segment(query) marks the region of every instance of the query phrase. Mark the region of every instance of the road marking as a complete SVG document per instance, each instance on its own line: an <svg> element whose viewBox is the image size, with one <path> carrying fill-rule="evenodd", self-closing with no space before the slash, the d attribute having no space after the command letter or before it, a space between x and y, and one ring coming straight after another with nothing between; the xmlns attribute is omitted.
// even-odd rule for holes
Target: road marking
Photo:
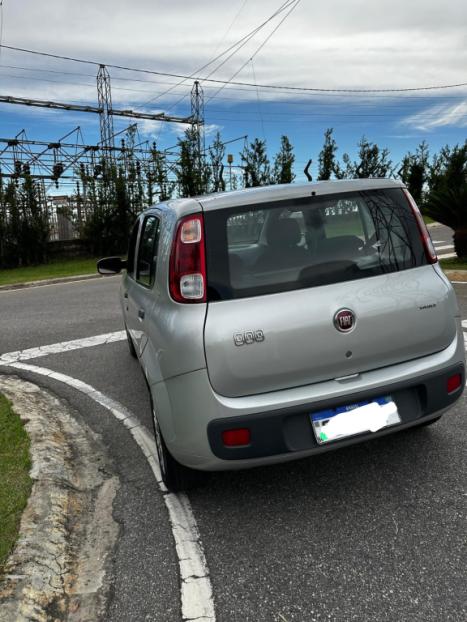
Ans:
<svg viewBox="0 0 467 622"><path fill-rule="evenodd" d="M447 253L445 254L437 254L438 259L444 259L457 257L457 254L455 253Z"/></svg>
<svg viewBox="0 0 467 622"><path fill-rule="evenodd" d="M155 442L150 433L126 407L88 384L70 376L46 368L19 362L25 360L121 341L127 337L124 330L92 337L53 344L3 354L0 358L0 364L51 378L68 385L86 395L111 413L114 417L125 425L144 454L154 475L167 507L178 558L181 582L182 620L188 622L216 622L212 588L206 560L196 521L187 495L182 493L175 494L168 491L162 480ZM464 331L464 344L467 351L467 335ZM462 320L462 327L467 330L467 320Z"/></svg>
<svg viewBox="0 0 467 622"><path fill-rule="evenodd" d="M0 356L0 364L10 364L18 362L42 357L54 354L58 354L84 348L96 346L121 341L126 339L126 331L118 331L110 333L98 335L92 337L68 341L12 352L6 353Z"/></svg>
<svg viewBox="0 0 467 622"><path fill-rule="evenodd" d="M10 285L0 286L0 294L19 292L40 288L67 285L71 285L97 281L104 279L113 279L117 277L122 277L119 274L115 275L97 275L86 278L86 275L82 275L81 278L70 280L67 278L61 281L49 282L50 278L46 282L42 281L37 281L29 282L26 284Z"/></svg>
<svg viewBox="0 0 467 622"><path fill-rule="evenodd" d="M178 557L181 585L182 621L203 622L215 622L215 614L212 587L206 560L196 521L187 495L182 493L176 494L169 492L162 481L155 442L150 433L129 410L117 401L107 396L90 385L72 377L46 368L19 362L6 363L10 367L48 377L68 385L86 395L106 409L127 428L142 451L147 460L162 493L168 512Z"/></svg>
<svg viewBox="0 0 467 622"><path fill-rule="evenodd" d="M440 250L444 250L453 249L454 247L453 245L449 245L437 246L435 244L435 249L436 251Z"/></svg>

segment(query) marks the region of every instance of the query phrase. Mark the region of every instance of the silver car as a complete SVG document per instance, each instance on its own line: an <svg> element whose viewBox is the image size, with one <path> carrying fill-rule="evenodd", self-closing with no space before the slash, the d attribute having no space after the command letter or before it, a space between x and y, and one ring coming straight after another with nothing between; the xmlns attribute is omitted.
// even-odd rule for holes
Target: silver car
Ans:
<svg viewBox="0 0 467 622"><path fill-rule="evenodd" d="M383 178L299 185L275 186L171 201L153 206L140 215L131 234L127 261L111 257L98 262L101 273L115 273L125 269L121 287L122 308L131 353L140 359L152 400L155 435L164 482L171 490L184 489L195 483L203 471L246 468L302 458L412 427L433 423L461 396L465 382L465 357L459 310L452 287L443 273L418 208L402 183Z"/></svg>

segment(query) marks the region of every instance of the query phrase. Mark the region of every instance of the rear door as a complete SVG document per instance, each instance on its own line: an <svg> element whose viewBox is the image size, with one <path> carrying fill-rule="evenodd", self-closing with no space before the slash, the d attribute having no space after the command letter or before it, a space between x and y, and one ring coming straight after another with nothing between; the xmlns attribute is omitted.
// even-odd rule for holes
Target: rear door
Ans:
<svg viewBox="0 0 467 622"><path fill-rule="evenodd" d="M205 214L209 292L209 300L205 331L205 346L208 371L213 388L223 396L241 396L308 384L381 367L431 354L448 346L456 332L450 290L436 275L427 259L417 224L401 189L393 189L332 195L209 213ZM352 326L339 325L338 313L353 315Z"/></svg>
<svg viewBox="0 0 467 622"><path fill-rule="evenodd" d="M136 250L133 274L127 278L126 289L126 312L127 327L133 339L138 355L141 356L147 341L146 328L146 319L149 307L155 303L152 291L155 279L160 228L160 217L154 213L142 217L141 229Z"/></svg>

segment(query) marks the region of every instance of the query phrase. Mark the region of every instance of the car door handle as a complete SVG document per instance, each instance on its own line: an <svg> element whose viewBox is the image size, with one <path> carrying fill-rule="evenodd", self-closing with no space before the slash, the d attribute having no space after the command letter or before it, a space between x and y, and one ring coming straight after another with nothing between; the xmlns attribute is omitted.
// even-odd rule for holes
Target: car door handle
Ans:
<svg viewBox="0 0 467 622"><path fill-rule="evenodd" d="M145 316L145 311L143 309L139 309L138 312L138 317L140 320L144 320Z"/></svg>

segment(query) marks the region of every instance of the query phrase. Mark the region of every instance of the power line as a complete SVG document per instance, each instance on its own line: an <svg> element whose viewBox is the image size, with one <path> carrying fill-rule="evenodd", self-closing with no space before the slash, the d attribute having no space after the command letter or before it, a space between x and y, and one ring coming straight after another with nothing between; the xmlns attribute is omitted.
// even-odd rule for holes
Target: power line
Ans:
<svg viewBox="0 0 467 622"><path fill-rule="evenodd" d="M303 87L283 85L273 85L261 84L257 86L263 89L277 90L278 89L286 91L324 93L383 93L425 91L449 89L467 86L467 82L460 83L399 88L363 89L339 88ZM186 79L189 80L195 76L137 68L76 58L68 56L44 52L2 44L0 49L8 49L14 51L85 64L97 66L104 64L110 68L147 74ZM223 80L212 78L207 78L197 77L200 82L205 81L220 84L224 84L256 88L256 85L247 82Z"/></svg>
<svg viewBox="0 0 467 622"><path fill-rule="evenodd" d="M404 106L412 107L423 101L428 101L434 105L439 105L439 103L433 101L433 97L417 96L403 97L401 102L401 96L389 96L385 96L384 99L388 99L392 97L396 97L400 101L395 106L387 105L383 106L385 110L393 108L402 110ZM84 82L61 81L27 76L19 76L12 74L2 74L9 78L57 84L64 84L95 89L95 84ZM253 96L257 100L260 93L260 89L256 89L256 93L252 95L252 99L243 99L236 97L216 96L216 100L235 102L242 105L254 102ZM303 106L309 102L301 102L286 100L266 100L267 106ZM112 90L136 93L147 93L150 89L138 89L113 86ZM373 102L352 102L352 104L361 108L369 107L374 108L376 104ZM448 101L457 99L464 100L464 96L454 96L443 96L441 103ZM326 101L325 106L328 108L338 106L342 106L342 100L332 102ZM244 111L233 111L229 111L234 114L242 114ZM170 107L171 110L183 100L179 100L176 104ZM312 94L307 97L317 97L317 94ZM210 110L216 110L210 105ZM6 67L1 65L0 70ZM374 95L372 99L377 98ZM256 78L254 75L254 82Z"/></svg>
<svg viewBox="0 0 467 622"><path fill-rule="evenodd" d="M224 84L210 97L206 103L208 103L222 91L246 66L263 48L279 28L282 24L289 16L302 0L294 0L294 2L288 5L289 10L272 31L254 52L249 60L246 61L232 76L228 81ZM256 84L256 79L254 79L257 94L258 92L258 88Z"/></svg>
<svg viewBox="0 0 467 622"><path fill-rule="evenodd" d="M219 69L233 56L242 48L264 27L272 20L283 11L292 3L297 0L286 0L274 13L258 26L244 36L214 58L191 74L176 85L157 96L149 100L145 103L150 103L172 91L175 86L181 86L187 79L191 79L208 67L227 54L228 55L217 67L213 69L203 81L205 81ZM175 103L173 107L177 106L185 97L184 95L179 102Z"/></svg>
<svg viewBox="0 0 467 622"><path fill-rule="evenodd" d="M95 75L85 73L47 69L35 67L26 67L15 65L7 65L1 64L0 70L7 69L16 69L24 71L59 74L64 75L86 77L95 79ZM355 99L370 97L373 99L405 99L405 101L426 100L433 101L433 96L427 96L423 95L419 96L413 95L408 96L394 95L373 95L353 93L346 96ZM136 78L129 78L117 76L112 76L112 82L117 81L136 82L144 84L169 85L176 87L182 84L158 80L151 80ZM340 95L329 93L309 93L295 92L295 97L301 96L306 97L325 97L330 98L335 97L339 97L338 102L332 102L336 105L341 105ZM234 87L231 82L228 86L229 91L236 92L246 92L251 93L252 89L243 87ZM282 102L301 106L301 102L282 100L278 101L274 100L269 100L268 105L277 104ZM465 99L464 95L442 95L443 99ZM223 96L215 99L230 101L248 101L233 97L230 98ZM215 85L206 84L203 88L206 90L219 88ZM275 93L286 94L290 93L287 91L281 91L279 86ZM8 77L22 79L24 77L8 74ZM82 83L69 82L69 84L81 85ZM138 92L143 92L138 89L126 89ZM122 88L114 86L111 88L123 90ZM254 90L263 91L260 87ZM144 93L149 90L145 88ZM65 83L57 81L56 83Z"/></svg>
<svg viewBox="0 0 467 622"><path fill-rule="evenodd" d="M296 2L298 0L286 0L270 17L259 26L252 31L247 35L241 39L238 43L242 43L237 48L204 78L203 77L202 81L208 81L209 78L223 66L224 66L226 62L242 48L264 27L276 17Z"/></svg>
<svg viewBox="0 0 467 622"><path fill-rule="evenodd" d="M266 136L265 131L263 119L261 108L261 104L260 97L258 89L256 89L257 101L258 114L260 119L261 127L262 129L263 139L266 140ZM254 82L256 83L256 76L254 68L253 57L250 59Z"/></svg>
<svg viewBox="0 0 467 622"><path fill-rule="evenodd" d="M218 51L219 48L224 42L227 38L231 31L233 26L236 22L238 18L243 10L248 0L243 0L243 1L240 7L233 18L224 34L221 38L221 39L216 48L214 54Z"/></svg>

